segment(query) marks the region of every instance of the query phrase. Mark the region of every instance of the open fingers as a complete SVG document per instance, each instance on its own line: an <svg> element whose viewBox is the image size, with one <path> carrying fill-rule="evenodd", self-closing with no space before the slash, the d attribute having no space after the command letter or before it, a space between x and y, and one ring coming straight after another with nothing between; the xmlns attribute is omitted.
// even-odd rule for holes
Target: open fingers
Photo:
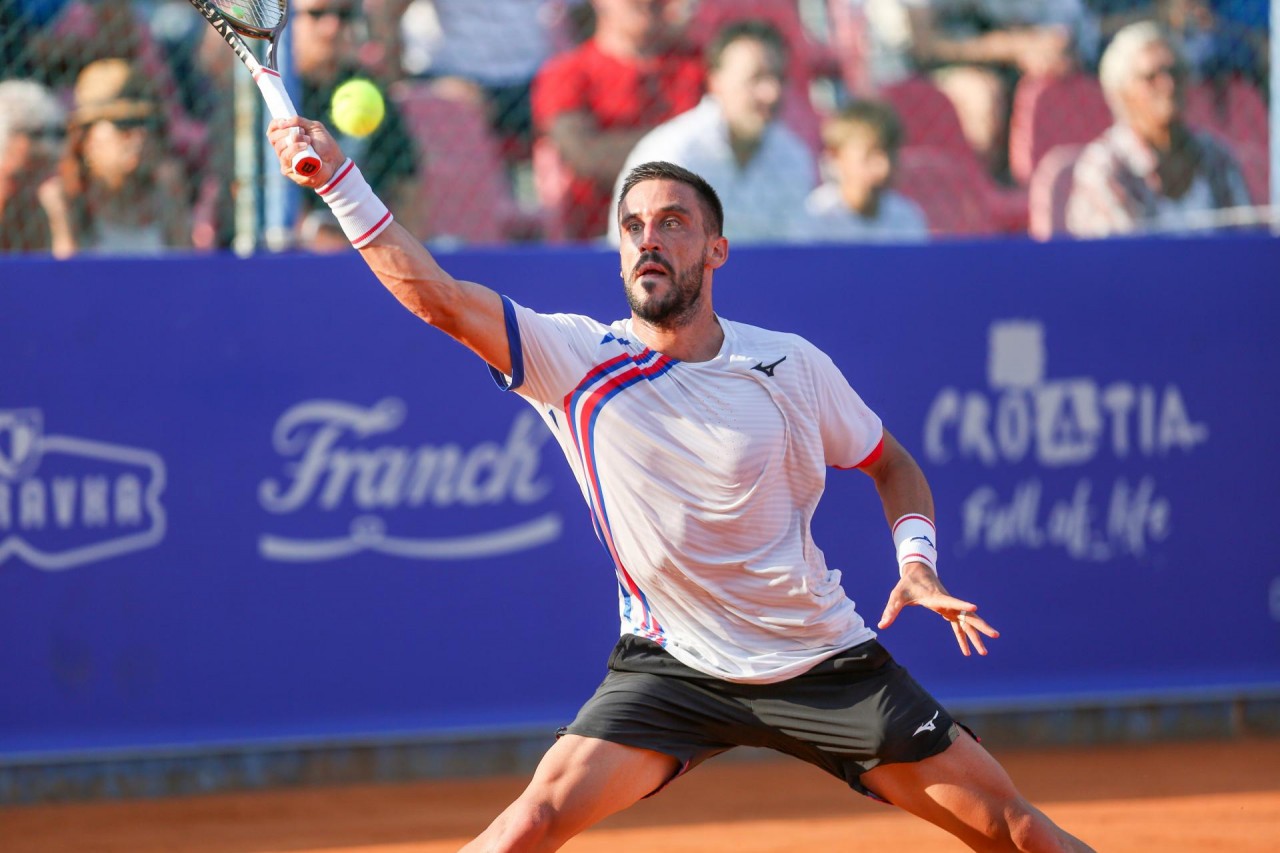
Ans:
<svg viewBox="0 0 1280 853"><path fill-rule="evenodd" d="M975 612L971 610L958 610L950 620L952 629L962 654L966 656L971 656L971 647L984 657L988 653L982 637L999 638L999 632Z"/></svg>

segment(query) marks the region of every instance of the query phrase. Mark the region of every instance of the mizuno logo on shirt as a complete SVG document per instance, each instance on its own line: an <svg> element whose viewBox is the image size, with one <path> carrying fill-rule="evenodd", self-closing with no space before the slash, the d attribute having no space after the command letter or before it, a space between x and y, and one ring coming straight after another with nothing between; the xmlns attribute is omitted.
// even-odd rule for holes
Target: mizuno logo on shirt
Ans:
<svg viewBox="0 0 1280 853"><path fill-rule="evenodd" d="M773 377L775 368L782 362L786 360L786 356L785 356L770 364L766 365L762 362L752 367L751 369L759 371L769 377Z"/></svg>
<svg viewBox="0 0 1280 853"><path fill-rule="evenodd" d="M923 732L936 730L935 721L941 711L935 711L935 713L930 720L920 725L913 734L913 737Z"/></svg>

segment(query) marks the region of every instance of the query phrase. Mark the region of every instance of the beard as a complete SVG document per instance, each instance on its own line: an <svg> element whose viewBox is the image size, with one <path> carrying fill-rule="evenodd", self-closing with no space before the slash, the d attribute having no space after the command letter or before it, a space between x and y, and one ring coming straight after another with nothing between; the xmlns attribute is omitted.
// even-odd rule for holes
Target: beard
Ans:
<svg viewBox="0 0 1280 853"><path fill-rule="evenodd" d="M650 253L642 254L635 264L636 269L646 263L657 262L667 270L670 286L666 294L660 297L652 295L633 276L623 284L629 307L635 316L657 328L676 328L690 322L702 298L705 262L708 254L704 251L698 262L677 273L665 259Z"/></svg>

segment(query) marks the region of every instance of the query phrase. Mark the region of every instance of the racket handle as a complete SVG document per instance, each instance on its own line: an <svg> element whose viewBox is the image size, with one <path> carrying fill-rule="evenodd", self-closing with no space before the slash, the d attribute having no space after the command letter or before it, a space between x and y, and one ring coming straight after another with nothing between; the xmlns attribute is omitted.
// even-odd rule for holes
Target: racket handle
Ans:
<svg viewBox="0 0 1280 853"><path fill-rule="evenodd" d="M292 160L291 167L295 173L305 176L310 176L316 174L320 169L322 164L321 160L312 147L309 144L305 150L297 153Z"/></svg>
<svg viewBox="0 0 1280 853"><path fill-rule="evenodd" d="M254 74L254 78L264 98L269 112L273 118L281 119L295 117L297 113L278 73L265 67L259 67ZM295 173L305 176L315 175L322 167L322 160L309 144L305 150L297 153L292 159L291 166ZM295 134L300 131L294 127Z"/></svg>

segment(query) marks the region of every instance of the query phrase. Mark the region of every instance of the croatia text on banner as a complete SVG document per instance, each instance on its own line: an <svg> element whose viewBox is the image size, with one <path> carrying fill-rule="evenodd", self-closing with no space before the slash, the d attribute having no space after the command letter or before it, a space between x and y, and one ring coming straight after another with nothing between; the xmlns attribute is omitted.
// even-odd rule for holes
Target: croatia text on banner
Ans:
<svg viewBox="0 0 1280 853"><path fill-rule="evenodd" d="M614 575L568 467L532 409L495 386L476 357L399 308L354 256L0 264L0 737L0 755L47 754L179 744L237 743L565 723L598 682L617 629ZM911 609L881 640L941 698L1009 704L1059 697L1208 692L1280 683L1280 576L1266 527L1280 509L1280 463L1272 449L1280 303L1280 243L1268 239L1175 242L737 250L714 280L717 311L734 320L798 332L826 350L929 474L937 502L941 576L955 594L974 601L1003 634L986 658L961 658L945 624ZM537 250L444 255L454 275L488 284L531 308L614 319L626 310L615 255L601 250ZM892 545L871 482L857 472L832 471L813 534L866 618L874 623L897 576Z"/></svg>

